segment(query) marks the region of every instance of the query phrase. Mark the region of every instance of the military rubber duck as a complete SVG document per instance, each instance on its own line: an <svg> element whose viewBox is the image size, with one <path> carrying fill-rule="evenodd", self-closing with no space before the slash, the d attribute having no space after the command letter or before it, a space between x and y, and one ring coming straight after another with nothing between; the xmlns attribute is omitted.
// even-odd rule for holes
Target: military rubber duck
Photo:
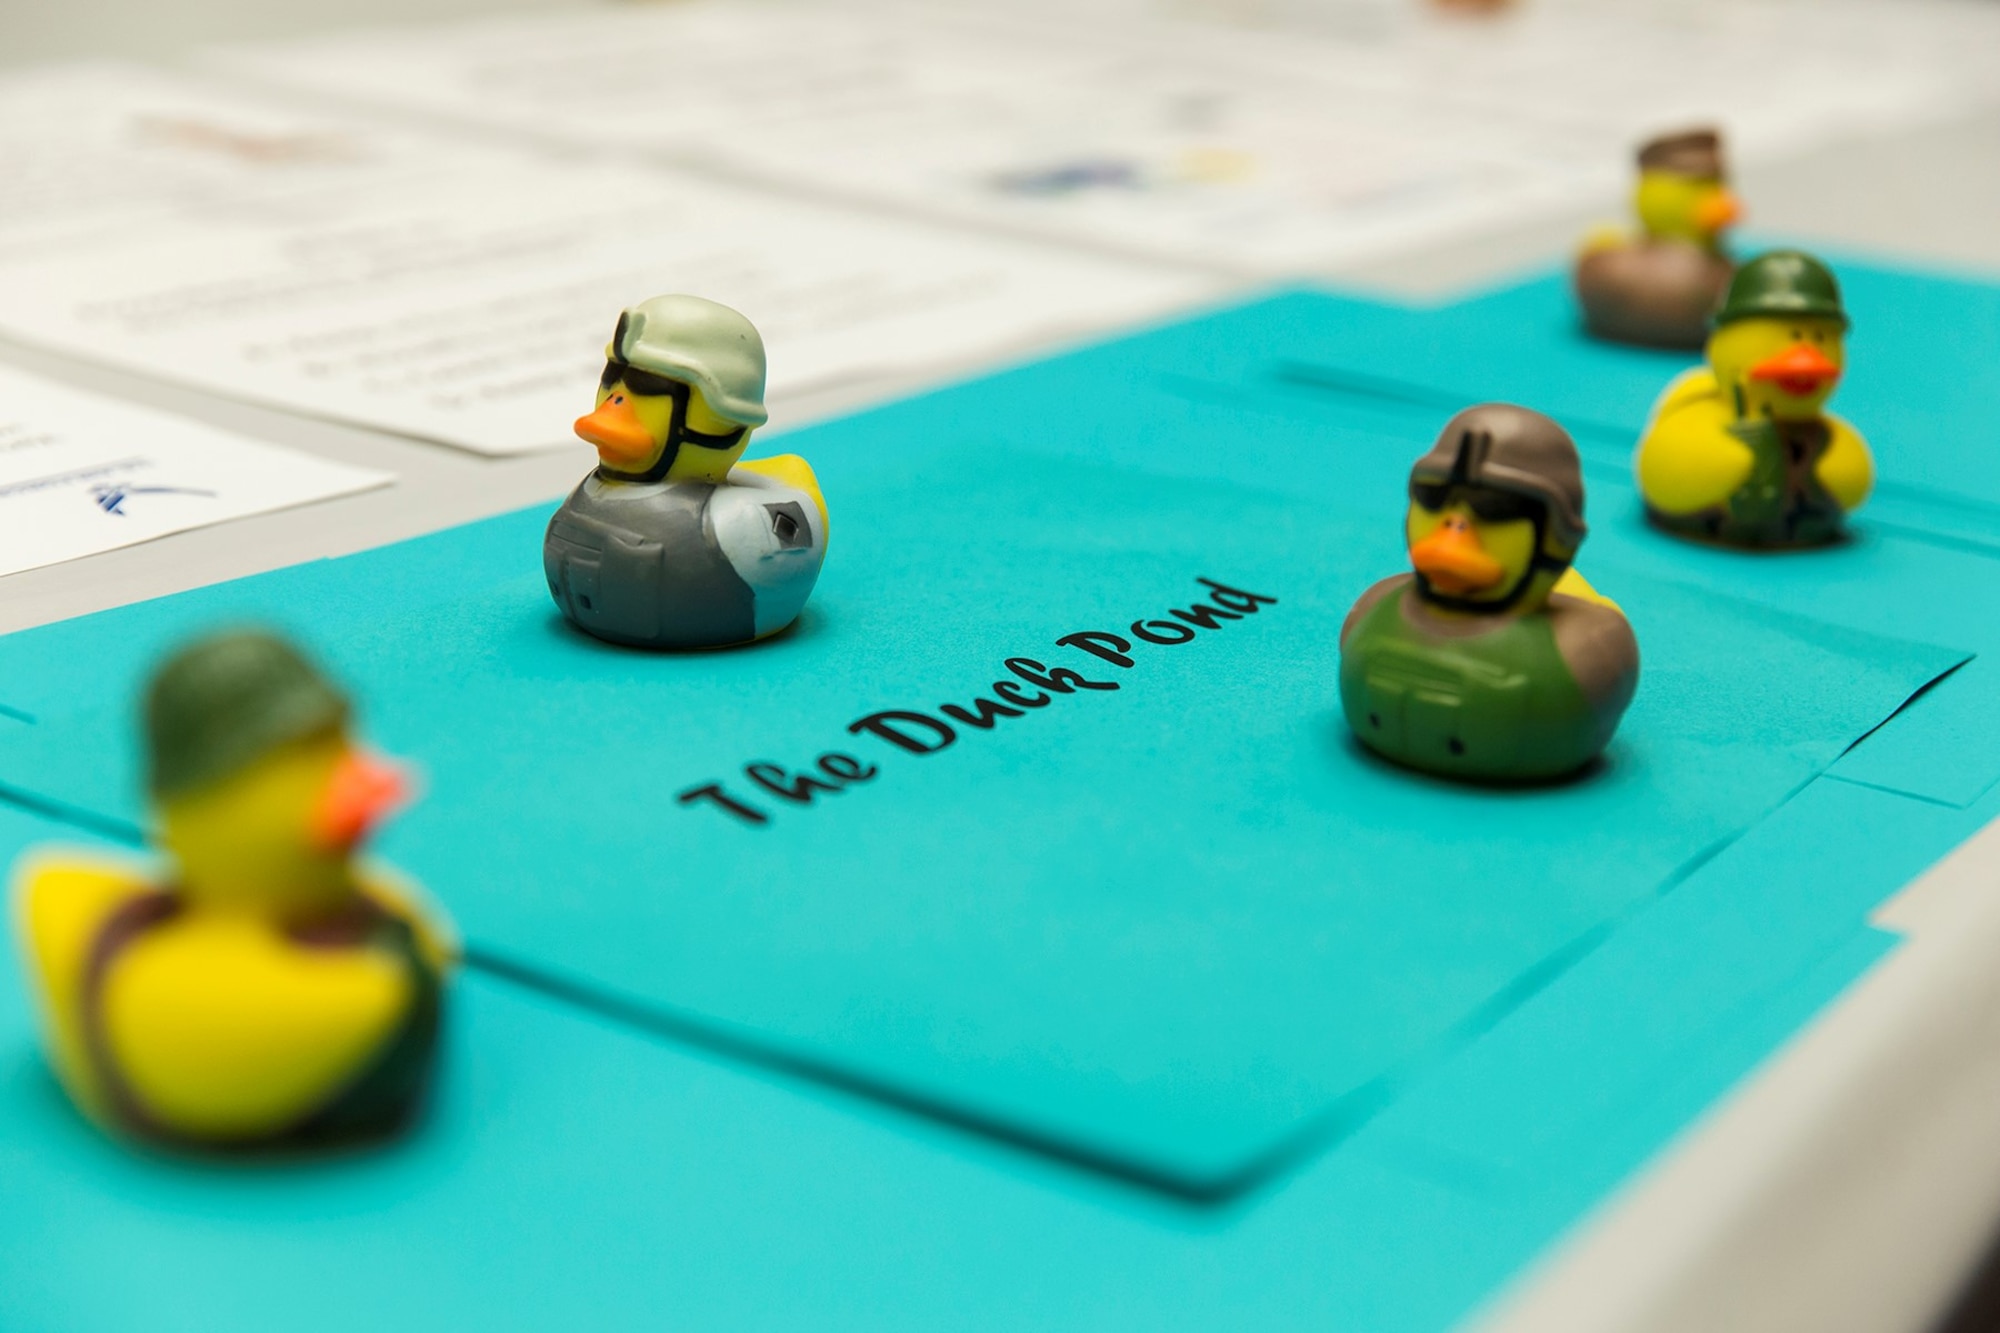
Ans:
<svg viewBox="0 0 2000 1333"><path fill-rule="evenodd" d="M688 295L655 297L622 312L610 345L594 411L575 422L576 434L596 447L601 462L555 513L544 539L544 567L551 592L565 617L585 632L616 643L674 649L722 647L764 638L788 626L803 609L822 567L828 532L826 507L812 469L796 455L740 463L752 431L764 423L765 349L750 321L726 306Z"/></svg>
<svg viewBox="0 0 2000 1333"><path fill-rule="evenodd" d="M1521 407L1495 403L1468 408L1453 418L1410 474L1406 537L1414 572L1384 579L1358 599L1341 629L1340 692L1346 719L1364 745L1399 764L1444 776L1489 781L1550 779L1571 773L1593 760L1609 742L1636 688L1639 662L1637 642L1624 615L1569 567L1586 532L1579 458L1571 437L1552 419Z"/></svg>
<svg viewBox="0 0 2000 1333"><path fill-rule="evenodd" d="M272 635L242 630L204 639L176 654L157 672L147 700L148 780L167 864L158 876L121 864L41 854L26 862L16 884L16 921L53 1068L76 1105L105 1127L157 1143L214 1150L300 1147L379 1137L405 1124L423 1097L433 1061L449 945L407 892L353 864L355 849L402 792L395 770L357 747L348 735L349 704L295 649Z"/></svg>
<svg viewBox="0 0 2000 1333"><path fill-rule="evenodd" d="M1707 345L1707 364L1674 380L1656 404L1637 451L1637 477L1648 514L1659 525L1679 534L1735 545L1758 547L1811 546L1840 538L1847 514L1863 504L1873 485L1873 465L1867 446L1852 426L1823 410L1845 367L1844 336L1849 324L1833 274L1812 255L1777 250L1744 264L1728 290Z"/></svg>
<svg viewBox="0 0 2000 1333"><path fill-rule="evenodd" d="M1740 217L1740 203L1727 186L1720 139L1713 130L1695 130L1654 139L1640 148L1635 205L1641 229L1637 236L1605 230L1586 240L1574 269L1574 286L1590 333L1605 339L1656 347L1698 349L1704 344L1709 317L1732 277L1732 264L1723 247L1723 232Z"/></svg>

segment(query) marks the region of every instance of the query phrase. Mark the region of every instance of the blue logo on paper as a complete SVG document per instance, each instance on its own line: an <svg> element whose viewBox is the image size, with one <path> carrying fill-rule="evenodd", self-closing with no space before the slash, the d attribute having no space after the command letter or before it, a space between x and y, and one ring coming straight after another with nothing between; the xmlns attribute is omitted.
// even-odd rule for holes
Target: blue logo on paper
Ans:
<svg viewBox="0 0 2000 1333"><path fill-rule="evenodd" d="M107 513L122 517L127 515L123 507L127 499L133 495L154 494L181 494L214 497L214 492L200 489L163 486L141 486L131 487L113 484L102 484L90 488L99 507Z"/></svg>

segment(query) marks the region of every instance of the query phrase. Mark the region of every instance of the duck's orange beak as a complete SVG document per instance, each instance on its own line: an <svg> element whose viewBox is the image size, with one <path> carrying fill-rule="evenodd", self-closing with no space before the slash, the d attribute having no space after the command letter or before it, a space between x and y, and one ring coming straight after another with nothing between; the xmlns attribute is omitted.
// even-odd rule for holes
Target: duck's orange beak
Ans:
<svg viewBox="0 0 2000 1333"><path fill-rule="evenodd" d="M615 470L642 471L660 444L639 420L622 392L613 392L591 413L574 422L575 434L597 448L601 461Z"/></svg>
<svg viewBox="0 0 2000 1333"><path fill-rule="evenodd" d="M1698 202L1694 210L1694 219L1699 227L1708 232L1718 232L1735 224L1743 216L1740 200L1730 191L1722 190Z"/></svg>
<svg viewBox="0 0 2000 1333"><path fill-rule="evenodd" d="M1750 379L1775 383L1785 394L1796 396L1806 396L1837 380L1842 370L1814 346L1804 343L1795 343L1785 350L1753 365L1748 372Z"/></svg>
<svg viewBox="0 0 2000 1333"><path fill-rule="evenodd" d="M1447 515L1441 525L1410 548L1412 566L1437 590L1449 596L1463 596L1492 588L1505 574L1504 566L1483 549L1467 518L1459 514Z"/></svg>
<svg viewBox="0 0 2000 1333"><path fill-rule="evenodd" d="M409 783L402 770L383 759L357 750L349 752L338 764L312 815L311 836L321 849L334 854L350 851L361 843L391 810L404 803L409 793Z"/></svg>

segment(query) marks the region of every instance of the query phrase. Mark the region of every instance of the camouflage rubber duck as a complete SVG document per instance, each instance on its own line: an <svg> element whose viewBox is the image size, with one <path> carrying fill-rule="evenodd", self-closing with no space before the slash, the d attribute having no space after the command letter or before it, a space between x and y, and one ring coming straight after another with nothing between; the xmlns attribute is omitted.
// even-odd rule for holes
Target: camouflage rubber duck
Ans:
<svg viewBox="0 0 2000 1333"><path fill-rule="evenodd" d="M1666 388L1643 432L1635 460L1638 482L1649 516L1656 524L1683 536L1747 547L1796 547L1826 544L1843 536L1848 515L1863 503L1873 486L1873 458L1854 427L1823 410L1845 369L1845 334L1850 324L1834 276L1822 262L1799 251L1776 251L1755 258L1740 269L1715 320L1707 347L1707 366L1685 373Z"/></svg>
<svg viewBox="0 0 2000 1333"><path fill-rule="evenodd" d="M223 1150L309 1145L380 1136L407 1122L430 1080L450 951L443 927L382 871L356 865L355 849L403 791L396 771L352 742L347 700L289 644L267 633L233 632L198 641L170 659L154 678L147 702L148 782L167 864L157 871L68 854L37 853L18 876L17 922L53 1068L76 1105L108 1128L154 1142Z"/></svg>

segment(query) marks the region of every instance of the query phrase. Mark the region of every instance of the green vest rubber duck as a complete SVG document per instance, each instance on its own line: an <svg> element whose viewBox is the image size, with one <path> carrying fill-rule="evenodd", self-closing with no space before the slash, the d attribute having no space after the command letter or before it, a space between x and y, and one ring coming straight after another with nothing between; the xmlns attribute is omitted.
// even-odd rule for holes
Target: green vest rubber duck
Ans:
<svg viewBox="0 0 2000 1333"><path fill-rule="evenodd" d="M1637 642L1622 612L1569 568L1585 532L1580 462L1573 441L1552 419L1521 407L1497 403L1471 407L1455 417L1411 472L1406 534L1414 572L1385 579L1361 595L1341 629L1340 691L1346 719L1366 747L1402 765L1446 776L1487 781L1550 779L1574 772L1598 756L1613 734L1637 686Z"/></svg>

